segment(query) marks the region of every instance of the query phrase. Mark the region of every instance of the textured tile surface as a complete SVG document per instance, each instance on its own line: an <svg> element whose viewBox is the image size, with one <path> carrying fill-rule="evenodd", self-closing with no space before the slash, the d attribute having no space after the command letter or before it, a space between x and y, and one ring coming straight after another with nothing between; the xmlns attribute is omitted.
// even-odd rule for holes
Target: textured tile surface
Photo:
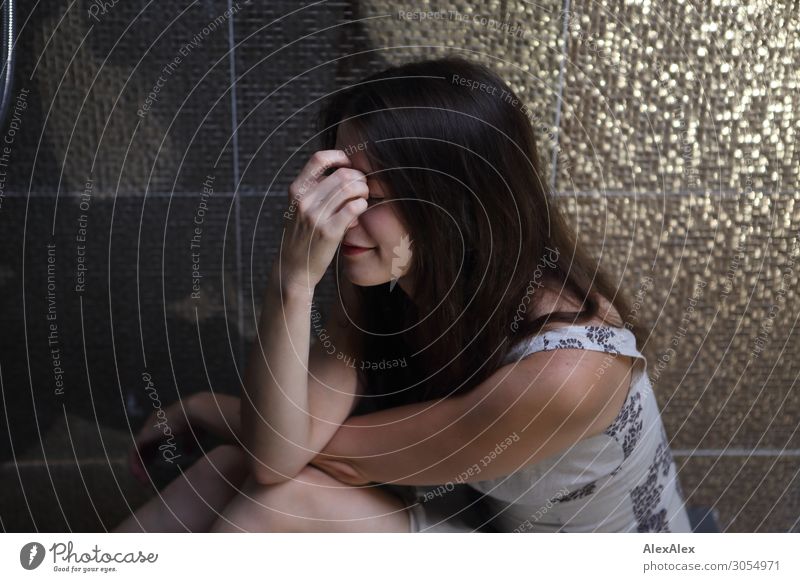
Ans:
<svg viewBox="0 0 800 582"><path fill-rule="evenodd" d="M733 456L724 458L708 457L676 458L679 476L688 504L716 507L720 515L720 531L725 532L798 532L800 521L800 457Z"/></svg>
<svg viewBox="0 0 800 582"><path fill-rule="evenodd" d="M258 2L246 7L235 16L237 97L240 189L256 193L283 192L316 149L314 122L320 99L334 89L336 71L346 45L342 40L351 34L353 26L345 20L347 2Z"/></svg>
<svg viewBox="0 0 800 582"><path fill-rule="evenodd" d="M628 196L605 197L585 196L560 198L583 240L634 301L632 307L638 323L651 330L644 345L639 346L648 358L648 371L675 447L687 449L737 447L800 448L800 393L796 384L800 366L794 356L800 349L800 336L796 319L800 304L798 277L800 207L795 196L742 198L705 195L675 196Z"/></svg>
<svg viewBox="0 0 800 582"><path fill-rule="evenodd" d="M440 4L370 1L237 3L230 19L224 3L169 1L147 7L120 2L93 16L82 6L21 3L18 78L4 135L13 139L0 190L0 293L2 396L10 427L0 426L0 473L9 490L0 503L0 520L18 531L103 531L153 492L132 483L121 461L132 434L152 407L141 376L147 368L165 405L183 394L211 388L237 394L244 356L252 345L263 286L280 241L286 188L315 147L312 125L318 99L392 63L451 53L467 54L492 66L524 97L546 162L581 238L635 300L639 323L651 330L643 349L690 504L715 506L725 531L798 531L798 468L800 402L797 381L800 233L796 100L799 8L797 3L572 1L566 15L561 2L453 1ZM86 289L76 293L81 192L92 192L86 227ZM193 263L191 243L205 179L215 177L201 232L199 263ZM323 314L336 293L330 272L316 293ZM53 347L63 370L64 395L56 394ZM192 299L192 265L200 264L200 297ZM162 86L145 115L137 114L162 75ZM48 243L55 243L52 271L48 273ZM57 325L57 342L49 344L52 321ZM163 467L160 485L175 476Z"/></svg>
<svg viewBox="0 0 800 582"><path fill-rule="evenodd" d="M800 27L800 9L796 3L752 2L627 2L623 0L578 0L570 3L571 11L566 20L569 44L563 92L564 100L560 145L569 161L558 168L558 190L682 192L688 190L742 191L746 188L796 190L799 186L800 151L795 147L800 123L796 107L798 75L796 38Z"/></svg>
<svg viewBox="0 0 800 582"><path fill-rule="evenodd" d="M137 426L153 409L153 401L142 375L149 372L161 405L166 406L181 395L209 389L238 393L237 359L239 354L239 288L236 267L235 230L230 223L231 196L212 196L203 202L200 194L177 198L93 200L85 212L81 210L79 197L61 196L56 207L55 197L9 198L3 204L3 216L9 226L1 231L6 254L0 264L0 289L7 298L0 307L0 322L9 333L2 336L4 398L12 414L13 439L27 443L66 410L90 421L128 430L129 422ZM200 276L198 299L192 299L195 266ZM195 228L200 228L199 250L190 249ZM77 292L80 265L86 266L82 291ZM0 449L3 461L11 456L8 442ZM194 223L202 215L202 225Z"/></svg>
<svg viewBox="0 0 800 582"><path fill-rule="evenodd" d="M453 54L476 60L493 68L521 99L538 138L540 158L546 165L545 174L552 174L551 158L557 143L555 123L562 49L562 3L551 0L532 2L509 2L495 0L479 3L463 0L445 2L401 2L377 1L360 3L359 15L372 58L380 58L387 66L424 58L433 58ZM355 71L347 70L351 79ZM363 66L356 71L363 72Z"/></svg>
<svg viewBox="0 0 800 582"><path fill-rule="evenodd" d="M30 90L29 104L21 117L21 130L14 144L14 165L9 176L9 189L20 191L82 191L88 178L95 182L97 191L142 195L145 191L198 191L206 174L217 173L219 187L232 190L231 112L228 21L225 3L170 0L144 6L140 3L105 3L109 8L93 13L80 3L19 3L21 30L18 52L17 93L23 88Z"/></svg>

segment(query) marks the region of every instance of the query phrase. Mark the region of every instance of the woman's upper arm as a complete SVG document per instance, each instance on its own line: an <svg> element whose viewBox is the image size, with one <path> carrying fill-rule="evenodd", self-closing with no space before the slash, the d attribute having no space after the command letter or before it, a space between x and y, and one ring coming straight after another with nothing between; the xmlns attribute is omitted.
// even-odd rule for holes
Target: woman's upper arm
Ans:
<svg viewBox="0 0 800 582"><path fill-rule="evenodd" d="M442 484L450 481L467 482L498 478L564 450L586 437L613 385L609 374L595 381L591 365L576 367L577 350L558 350L525 358L516 364L503 366L482 383L465 394L442 399L398 407L348 419L327 446L313 461L321 466L330 461L347 464L350 471L363 481L412 485Z"/></svg>

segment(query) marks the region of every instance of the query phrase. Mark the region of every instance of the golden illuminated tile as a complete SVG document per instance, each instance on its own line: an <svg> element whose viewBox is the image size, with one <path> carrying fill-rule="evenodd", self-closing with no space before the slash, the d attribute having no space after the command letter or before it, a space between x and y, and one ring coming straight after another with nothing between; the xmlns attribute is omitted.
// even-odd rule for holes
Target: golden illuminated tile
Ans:
<svg viewBox="0 0 800 582"><path fill-rule="evenodd" d="M800 448L800 386L797 381L800 370L800 331L796 317L800 310L800 207L798 194L767 197L755 193L747 199L705 195L667 196L651 195L558 197L590 250L612 274L616 284L636 300L631 311L637 323L653 330L639 347L648 358L648 371L675 448L776 447Z"/></svg>
<svg viewBox="0 0 800 582"><path fill-rule="evenodd" d="M688 505L698 505L716 508L719 512L719 528L721 532L800 532L800 456L776 456L762 451L752 455L713 457L676 457L679 478Z"/></svg>
<svg viewBox="0 0 800 582"><path fill-rule="evenodd" d="M797 106L800 63L800 7L799 3L751 2L666 2L611 0L577 0L571 3L571 14L565 19L569 46L564 80L559 164L557 179L558 191L684 191L688 190L741 191L751 184L754 189L791 190L799 189L800 152L797 148L800 114Z"/></svg>

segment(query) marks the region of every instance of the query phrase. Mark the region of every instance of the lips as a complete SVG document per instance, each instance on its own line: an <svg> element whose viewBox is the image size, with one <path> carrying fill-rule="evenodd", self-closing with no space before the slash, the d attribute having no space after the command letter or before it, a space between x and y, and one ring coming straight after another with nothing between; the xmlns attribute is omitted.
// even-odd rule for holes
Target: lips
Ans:
<svg viewBox="0 0 800 582"><path fill-rule="evenodd" d="M346 244L347 243L342 243L341 250L342 254L345 256L361 255L372 249L371 247L363 247Z"/></svg>
<svg viewBox="0 0 800 582"><path fill-rule="evenodd" d="M369 247L357 245L354 245L346 243L342 243L342 247L349 248L355 250L368 250L375 247Z"/></svg>

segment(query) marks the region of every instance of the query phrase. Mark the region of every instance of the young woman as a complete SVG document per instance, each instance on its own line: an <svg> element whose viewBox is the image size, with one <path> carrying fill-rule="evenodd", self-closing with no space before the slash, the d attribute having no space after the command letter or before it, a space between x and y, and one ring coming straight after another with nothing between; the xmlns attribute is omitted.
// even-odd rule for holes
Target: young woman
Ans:
<svg viewBox="0 0 800 582"><path fill-rule="evenodd" d="M509 86L487 67L454 56L392 67L331 96L320 117L323 148L313 155L290 188L281 249L263 298L258 337L247 368L242 399L199 394L180 404L188 420L225 433L233 443L212 451L121 526L118 531L535 531L691 531L669 445L626 299L583 250L546 185L528 113ZM329 265L334 264L338 294L329 318L324 323L311 298ZM146 427L138 445L154 442L155 433Z"/></svg>

